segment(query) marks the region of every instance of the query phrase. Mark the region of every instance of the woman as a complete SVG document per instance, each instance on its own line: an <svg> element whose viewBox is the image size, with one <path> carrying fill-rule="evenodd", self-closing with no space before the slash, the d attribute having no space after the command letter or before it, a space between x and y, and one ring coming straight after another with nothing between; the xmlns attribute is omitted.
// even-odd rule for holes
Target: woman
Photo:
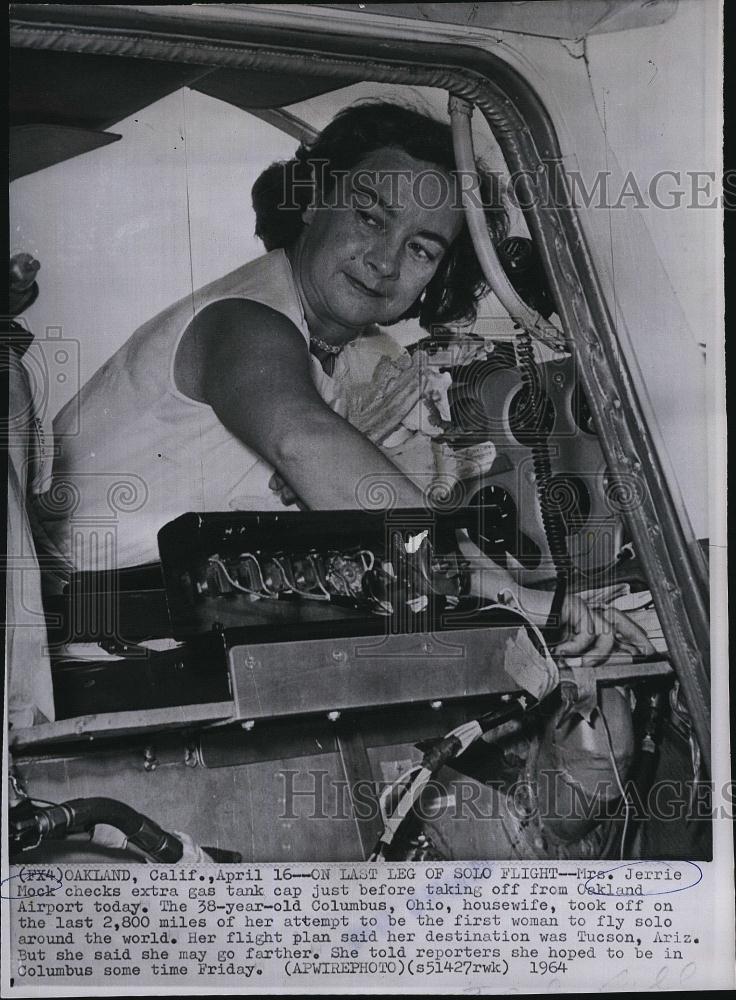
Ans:
<svg viewBox="0 0 736 1000"><path fill-rule="evenodd" d="M398 507L423 506L423 491L348 419L342 383L357 360L356 345L377 335L378 327L416 316L423 327L473 320L477 301L485 288L462 214L449 127L407 108L377 102L343 110L309 147L301 146L292 162L271 166L254 186L257 231L269 252L180 301L142 326L84 387L54 422L60 451L54 467L54 483L39 512L45 530L73 568L94 569L128 566L157 560L156 533L163 524L187 510L274 509L293 499L309 509L358 509L367 482L389 482ZM569 600L564 613L578 635L570 649L584 649L600 626L580 602ZM505 234L505 218L486 175L481 190L492 234L497 241ZM510 576L491 564L491 571L476 579L477 589L494 597L502 589L516 589ZM544 619L549 596L525 594L523 603ZM79 409L81 431L74 437L68 430ZM395 398L385 400L387 407L403 405Z"/></svg>

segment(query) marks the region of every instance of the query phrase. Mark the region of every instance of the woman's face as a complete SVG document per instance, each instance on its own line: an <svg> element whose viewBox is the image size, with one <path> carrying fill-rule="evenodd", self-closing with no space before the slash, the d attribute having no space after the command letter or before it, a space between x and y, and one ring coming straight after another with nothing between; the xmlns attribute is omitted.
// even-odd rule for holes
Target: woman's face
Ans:
<svg viewBox="0 0 736 1000"><path fill-rule="evenodd" d="M388 324L400 318L422 293L461 228L463 219L453 180L436 165L415 159L399 149L381 149L367 157L325 196L326 205L308 209L304 216L305 225L293 254L294 267L310 327L315 332L353 333L371 323Z"/></svg>

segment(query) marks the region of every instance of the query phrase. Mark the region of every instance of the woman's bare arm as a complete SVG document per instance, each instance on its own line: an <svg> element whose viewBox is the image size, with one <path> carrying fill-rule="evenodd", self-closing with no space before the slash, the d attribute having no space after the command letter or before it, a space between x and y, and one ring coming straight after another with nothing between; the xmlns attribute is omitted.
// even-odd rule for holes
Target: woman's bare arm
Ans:
<svg viewBox="0 0 736 1000"><path fill-rule="evenodd" d="M264 305L247 300L231 299L215 303L197 315L188 334L197 342L197 354L201 361L201 386L203 397L230 431L277 470L299 498L310 508L359 509L370 477L390 484L398 506L414 507L423 505L422 493L375 446L323 402L312 381L308 356L302 335L285 316Z"/></svg>
<svg viewBox="0 0 736 1000"><path fill-rule="evenodd" d="M398 506L420 506L423 501L422 494L375 446L323 402L312 381L308 356L301 334L286 317L263 305L244 300L224 300L204 310L194 320L190 332L198 343L201 374L197 380L205 400L233 433L272 465L300 499L312 509L359 509L359 495L365 495L366 476L392 484ZM568 628L568 638L558 649L569 656L586 652L597 661L605 659L618 636L635 648L649 651L645 636L631 634L624 615L605 621L572 595L566 601L561 615ZM517 585L510 574L475 550L475 568L471 592L494 600L501 591L511 591L532 620L545 621L552 595Z"/></svg>

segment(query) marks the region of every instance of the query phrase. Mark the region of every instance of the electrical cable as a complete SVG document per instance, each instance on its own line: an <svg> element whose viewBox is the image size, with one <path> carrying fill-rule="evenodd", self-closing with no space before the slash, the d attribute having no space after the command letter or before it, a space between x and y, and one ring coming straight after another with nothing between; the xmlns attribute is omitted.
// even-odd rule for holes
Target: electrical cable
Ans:
<svg viewBox="0 0 736 1000"><path fill-rule="evenodd" d="M552 477L552 465L547 437L543 431L544 407L533 352L531 337L526 330L518 335L518 356L522 380L527 391L529 412L536 424L531 430L530 447L535 478L535 485L544 529L559 585L563 579L570 579L571 565L567 543L567 527L560 511L550 500L549 488Z"/></svg>
<svg viewBox="0 0 736 1000"><path fill-rule="evenodd" d="M529 410L535 417L539 408L538 421L540 425L531 446L536 485L544 529L559 581L570 574L570 561L567 549L567 529L560 512L549 502L548 487L552 477L551 464L546 438L541 428L545 408L536 406L540 395L531 341L532 334L555 350L564 350L564 334L539 313L529 308L516 292L505 271L489 233L483 207L476 196L480 185L476 166L471 124L473 105L463 98L450 94L448 108L452 130L456 165L461 175L470 177L471 185L462 184L462 199L467 223L479 263L489 286L515 323L523 330L518 339L519 361L523 380L527 390Z"/></svg>
<svg viewBox="0 0 736 1000"><path fill-rule="evenodd" d="M357 554L360 557L364 567L364 571L368 572L368 571L372 570L375 564L375 557L373 551L366 549L360 549ZM367 556L371 557L369 561L365 558Z"/></svg>
<svg viewBox="0 0 736 1000"><path fill-rule="evenodd" d="M311 552L307 556L307 560L313 571L317 585L328 600L331 596L330 593L324 585L321 571L316 561L317 553Z"/></svg>
<svg viewBox="0 0 736 1000"><path fill-rule="evenodd" d="M470 177L471 185L462 184L461 196L469 229L480 265L489 286L514 321L556 351L564 348L564 334L539 313L531 309L519 296L505 273L489 235L483 206L478 198L480 187L473 146L471 123L473 105L463 98L450 94L448 109L451 121L456 167L463 178Z"/></svg>
<svg viewBox="0 0 736 1000"><path fill-rule="evenodd" d="M250 595L260 597L265 596L259 592L246 587L232 577L223 561L217 556L209 556L208 563L217 566L220 570L228 583L235 589ZM240 556L243 558L245 554Z"/></svg>
<svg viewBox="0 0 736 1000"><path fill-rule="evenodd" d="M287 593L295 593L304 598L311 600L317 600L321 601L330 600L329 596L325 596L321 594L315 594L299 587L296 583L296 579L292 570L287 570L280 557L274 555L272 558L274 562L278 567L287 584L288 588Z"/></svg>
<svg viewBox="0 0 736 1000"><path fill-rule="evenodd" d="M385 820L384 828L368 860L373 862L386 861L385 853L392 841L434 773L450 760L460 755L491 729L506 722L520 709L523 713L533 706L527 705L527 695L520 695L514 703L498 713L490 713L460 725L446 734L425 753L419 770L415 764L405 772L384 791L378 802L382 816ZM414 777L387 820L385 806L391 791L403 783L415 772ZM510 609L524 620L525 624L533 631L546 655L550 655L543 633L517 607ZM500 609L508 612L509 604L491 603L480 610Z"/></svg>
<svg viewBox="0 0 736 1000"><path fill-rule="evenodd" d="M619 792L624 802L625 811L624 828L621 836L620 849L620 860L624 860L625 847L629 824L631 808L630 802L622 781L615 756L612 740L609 728L603 712L599 708L598 715L603 725L606 736L610 759L616 780Z"/></svg>

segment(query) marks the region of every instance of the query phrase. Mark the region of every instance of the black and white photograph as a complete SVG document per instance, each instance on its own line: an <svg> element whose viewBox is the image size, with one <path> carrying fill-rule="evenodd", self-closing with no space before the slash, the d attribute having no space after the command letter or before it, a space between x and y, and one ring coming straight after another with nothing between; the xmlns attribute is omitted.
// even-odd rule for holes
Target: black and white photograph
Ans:
<svg viewBox="0 0 736 1000"><path fill-rule="evenodd" d="M3 874L3 997L104 987L185 992L462 992L724 989L734 986L732 815L728 736L723 219L733 185L722 165L722 8L718 0L506 0L482 4L12 4L10 11L9 154L9 291L1 360L8 381L5 720Z"/></svg>

